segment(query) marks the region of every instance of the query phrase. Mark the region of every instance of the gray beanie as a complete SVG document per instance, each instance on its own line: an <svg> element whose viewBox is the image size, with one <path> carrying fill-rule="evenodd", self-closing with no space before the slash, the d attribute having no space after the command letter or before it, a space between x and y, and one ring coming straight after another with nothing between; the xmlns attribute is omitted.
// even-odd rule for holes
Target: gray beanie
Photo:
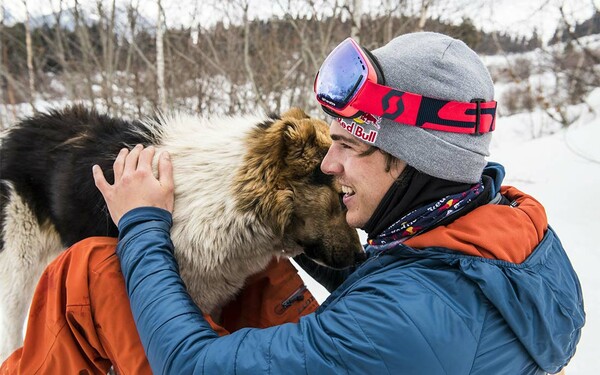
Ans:
<svg viewBox="0 0 600 375"><path fill-rule="evenodd" d="M437 99L467 102L477 98L492 101L494 96L494 86L488 71L477 54L461 41L442 34L429 32L419 32L398 36L384 46L371 51L378 61L385 78L385 85L402 91L406 91ZM380 118L379 129L368 123L360 123L366 134L375 129L378 133L373 145L406 162L418 170L435 177L458 182L471 183L478 182L486 163L485 157L489 155L489 144L491 140L491 132L475 135L428 130L413 126L405 126L386 118ZM353 120L343 119L344 123Z"/></svg>

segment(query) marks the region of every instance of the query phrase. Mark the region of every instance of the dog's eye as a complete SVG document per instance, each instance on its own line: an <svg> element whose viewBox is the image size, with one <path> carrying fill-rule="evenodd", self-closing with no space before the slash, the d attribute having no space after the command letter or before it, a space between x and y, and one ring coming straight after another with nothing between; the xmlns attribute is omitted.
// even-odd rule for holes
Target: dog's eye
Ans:
<svg viewBox="0 0 600 375"><path fill-rule="evenodd" d="M317 164L316 168L314 168L311 174L310 178L310 182L315 185L331 185L333 182L333 177L332 175L328 175L322 172L319 164Z"/></svg>

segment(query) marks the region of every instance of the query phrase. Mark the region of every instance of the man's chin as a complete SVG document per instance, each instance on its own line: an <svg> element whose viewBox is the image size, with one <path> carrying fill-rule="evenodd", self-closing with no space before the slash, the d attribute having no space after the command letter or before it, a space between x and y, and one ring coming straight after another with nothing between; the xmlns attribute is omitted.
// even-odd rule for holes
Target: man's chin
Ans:
<svg viewBox="0 0 600 375"><path fill-rule="evenodd" d="M355 213L351 213L349 210L346 214L346 220L349 226L353 228L360 229L366 224L366 221L360 219Z"/></svg>

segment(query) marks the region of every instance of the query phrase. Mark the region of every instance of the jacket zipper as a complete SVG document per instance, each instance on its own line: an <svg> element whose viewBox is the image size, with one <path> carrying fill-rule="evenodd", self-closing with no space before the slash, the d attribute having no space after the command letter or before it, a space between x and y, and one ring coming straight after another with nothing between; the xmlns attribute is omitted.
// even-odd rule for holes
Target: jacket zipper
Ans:
<svg viewBox="0 0 600 375"><path fill-rule="evenodd" d="M300 288L299 288L291 295L285 300L281 303L283 310L284 311L289 308L292 304L296 302L301 301L304 299L304 293L307 289L306 285L303 284Z"/></svg>

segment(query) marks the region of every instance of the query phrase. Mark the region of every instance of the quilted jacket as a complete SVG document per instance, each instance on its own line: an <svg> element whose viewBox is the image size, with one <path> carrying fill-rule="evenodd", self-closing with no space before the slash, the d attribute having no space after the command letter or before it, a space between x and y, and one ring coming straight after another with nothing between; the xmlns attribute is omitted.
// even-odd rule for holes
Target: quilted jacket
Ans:
<svg viewBox="0 0 600 375"><path fill-rule="evenodd" d="M243 329L221 338L216 334L190 299L179 276L169 235L171 219L169 212L154 208L137 208L121 218L118 250L134 317L153 372L157 374L378 374L540 374L559 371L574 354L585 319L580 283L556 234L547 224L543 207L531 197L513 188L501 187L501 167L493 165L485 171L495 178L495 190L509 199L510 205L489 204L479 207L451 223L387 248L367 247L368 258L329 297L316 312L291 323L264 329Z"/></svg>

